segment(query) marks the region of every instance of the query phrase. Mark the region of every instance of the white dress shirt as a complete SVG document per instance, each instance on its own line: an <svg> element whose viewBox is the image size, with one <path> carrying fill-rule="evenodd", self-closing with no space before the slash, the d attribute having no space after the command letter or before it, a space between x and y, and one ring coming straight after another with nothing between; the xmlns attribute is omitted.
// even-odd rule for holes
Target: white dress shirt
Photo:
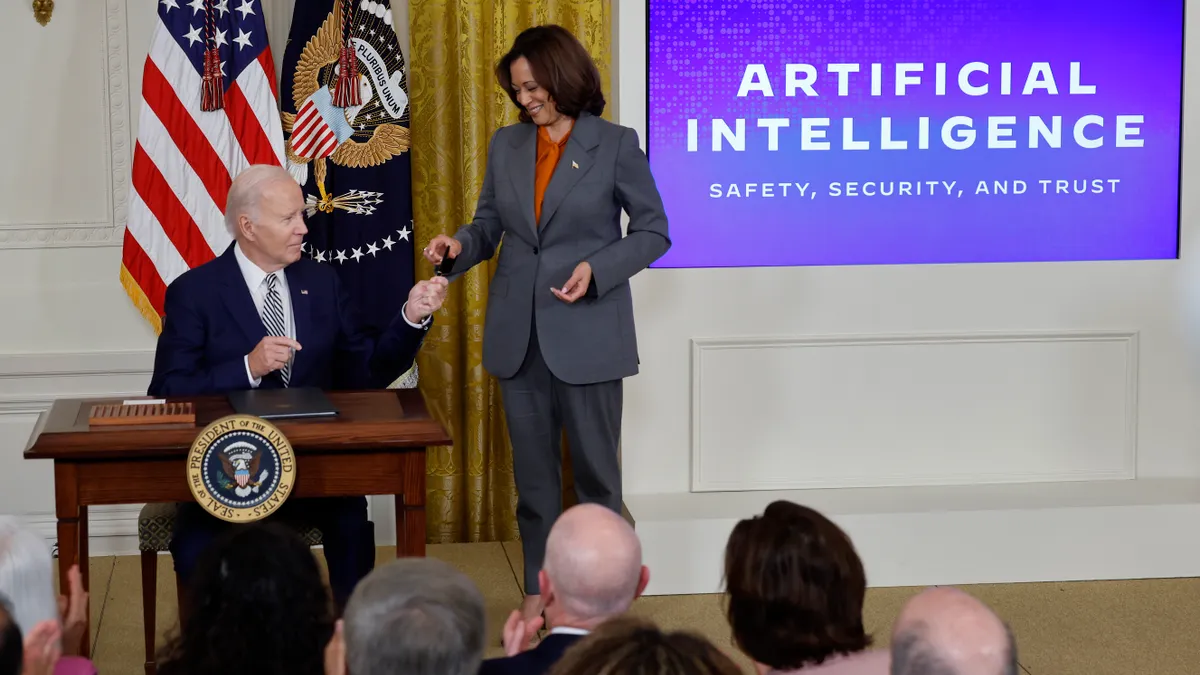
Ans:
<svg viewBox="0 0 1200 675"><path fill-rule="evenodd" d="M549 632L552 634L565 634L570 635L585 636L589 634L589 630L566 626L559 626L554 628Z"/></svg>
<svg viewBox="0 0 1200 675"><path fill-rule="evenodd" d="M296 331L293 318L293 309L286 276L283 269L277 270L270 275L255 264L242 252L239 244L234 245L234 254L253 301L259 317L261 318L267 292L267 276L276 276L276 287L279 293L284 315L285 336L296 340ZM407 302L405 302L401 310L405 322L413 328L421 329L429 324L431 317L426 317L419 325L409 321L406 314ZM248 380L252 388L257 388L261 383L261 378L254 378L250 370L247 353L244 360Z"/></svg>

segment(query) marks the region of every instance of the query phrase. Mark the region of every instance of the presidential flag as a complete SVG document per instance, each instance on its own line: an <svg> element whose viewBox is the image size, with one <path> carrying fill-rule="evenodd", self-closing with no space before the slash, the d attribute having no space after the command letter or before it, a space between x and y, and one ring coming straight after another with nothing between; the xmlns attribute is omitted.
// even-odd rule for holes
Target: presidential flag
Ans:
<svg viewBox="0 0 1200 675"><path fill-rule="evenodd" d="M160 332L166 286L184 272L221 254L232 241L223 221L226 196L233 177L252 164L285 164L284 143L274 76L275 71L260 0L159 0L151 44L144 68L137 140L133 151L132 182L120 273L121 284L156 332Z"/></svg>
<svg viewBox="0 0 1200 675"><path fill-rule="evenodd" d="M284 59L281 108L286 144L287 168L304 188L309 232L303 252L316 261L333 265L371 331L381 331L400 311L414 282L414 264L408 98L405 63L388 2L369 0L297 0Z"/></svg>

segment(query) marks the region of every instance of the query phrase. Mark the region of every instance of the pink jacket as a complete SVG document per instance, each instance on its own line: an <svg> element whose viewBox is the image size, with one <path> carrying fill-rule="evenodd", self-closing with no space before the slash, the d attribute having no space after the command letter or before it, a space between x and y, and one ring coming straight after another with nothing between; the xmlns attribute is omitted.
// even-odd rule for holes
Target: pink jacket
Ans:
<svg viewBox="0 0 1200 675"><path fill-rule="evenodd" d="M97 675L97 671L92 662L84 657L74 656L64 656L59 659L55 665L54 675Z"/></svg>

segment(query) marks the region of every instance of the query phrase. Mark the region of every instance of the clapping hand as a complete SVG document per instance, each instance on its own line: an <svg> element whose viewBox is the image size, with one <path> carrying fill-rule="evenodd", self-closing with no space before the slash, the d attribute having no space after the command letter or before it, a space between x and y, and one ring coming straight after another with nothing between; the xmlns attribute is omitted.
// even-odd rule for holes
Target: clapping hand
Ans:
<svg viewBox="0 0 1200 675"><path fill-rule="evenodd" d="M446 296L449 283L445 277L434 277L434 278L417 282L410 291L405 309L406 320L417 325L441 308Z"/></svg>
<svg viewBox="0 0 1200 675"><path fill-rule="evenodd" d="M23 639L23 666L22 675L53 675L57 663L61 655L61 649L59 643L62 633L57 621L51 620L37 623Z"/></svg>
<svg viewBox="0 0 1200 675"><path fill-rule="evenodd" d="M507 656L513 656L529 649L531 642L543 625L545 619L540 615L528 620L524 620L520 611L514 610L510 615L503 628L502 642Z"/></svg>
<svg viewBox="0 0 1200 675"><path fill-rule="evenodd" d="M89 595L83 589L82 576L78 565L73 565L68 572L68 591L66 595L60 595L58 600L59 612L61 621L62 641L64 652L69 655L79 656L84 632L88 628L87 613Z"/></svg>

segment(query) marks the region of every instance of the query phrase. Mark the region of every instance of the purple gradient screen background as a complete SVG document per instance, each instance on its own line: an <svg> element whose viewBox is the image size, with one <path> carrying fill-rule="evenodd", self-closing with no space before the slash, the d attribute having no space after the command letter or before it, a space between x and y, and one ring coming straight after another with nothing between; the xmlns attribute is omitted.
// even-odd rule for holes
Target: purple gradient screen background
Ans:
<svg viewBox="0 0 1200 675"><path fill-rule="evenodd" d="M649 0L648 155L669 218L673 247L653 267L703 267L1157 259L1177 257L1183 0L956 0L829 0L819 1ZM830 182L955 180L963 196L830 197ZM818 196L710 198L709 184L807 182ZM1115 194L1041 194L1039 179L1120 179ZM711 119L746 119L746 150L711 151ZM1028 148L1028 116L1062 117L1062 148ZM973 117L977 140L969 150L951 150L941 142L941 123L955 115ZM816 97L785 97L785 65L806 62L817 67ZM736 96L747 63L764 63L776 96ZM800 151L800 118L828 116L827 151ZM1050 62L1059 93L1020 94L1032 62ZM987 116L1012 115L1015 149L987 149ZM969 97L957 89L958 68L974 60L989 64L989 75L975 73L971 82L991 84L988 95ZM1117 115L1143 115L1141 148L1115 148ZM1072 140L1075 120L1088 113L1104 116L1104 128L1088 127L1088 136L1104 135L1103 148L1083 149ZM920 84L895 97L895 64L899 62L924 63ZM1025 180L1029 190L1023 195L975 195L977 181ZM838 97L836 75L825 70L828 63L859 63L862 69L851 76L849 97ZM767 131L755 125L763 117L788 117L791 126L779 130L779 151L766 150ZM855 139L871 141L869 151L841 150L842 117L854 117ZM880 150L880 119L893 118L892 138L910 141L908 150ZM1081 62L1082 83L1097 86L1094 95L1069 95L1071 61ZM871 63L883 63L883 96L870 96ZM917 124L920 116L930 117L930 148L917 150ZM934 96L934 64L946 62L947 95ZM1012 62L1012 95L999 94L1000 63ZM687 152L688 118L698 118L698 152Z"/></svg>

